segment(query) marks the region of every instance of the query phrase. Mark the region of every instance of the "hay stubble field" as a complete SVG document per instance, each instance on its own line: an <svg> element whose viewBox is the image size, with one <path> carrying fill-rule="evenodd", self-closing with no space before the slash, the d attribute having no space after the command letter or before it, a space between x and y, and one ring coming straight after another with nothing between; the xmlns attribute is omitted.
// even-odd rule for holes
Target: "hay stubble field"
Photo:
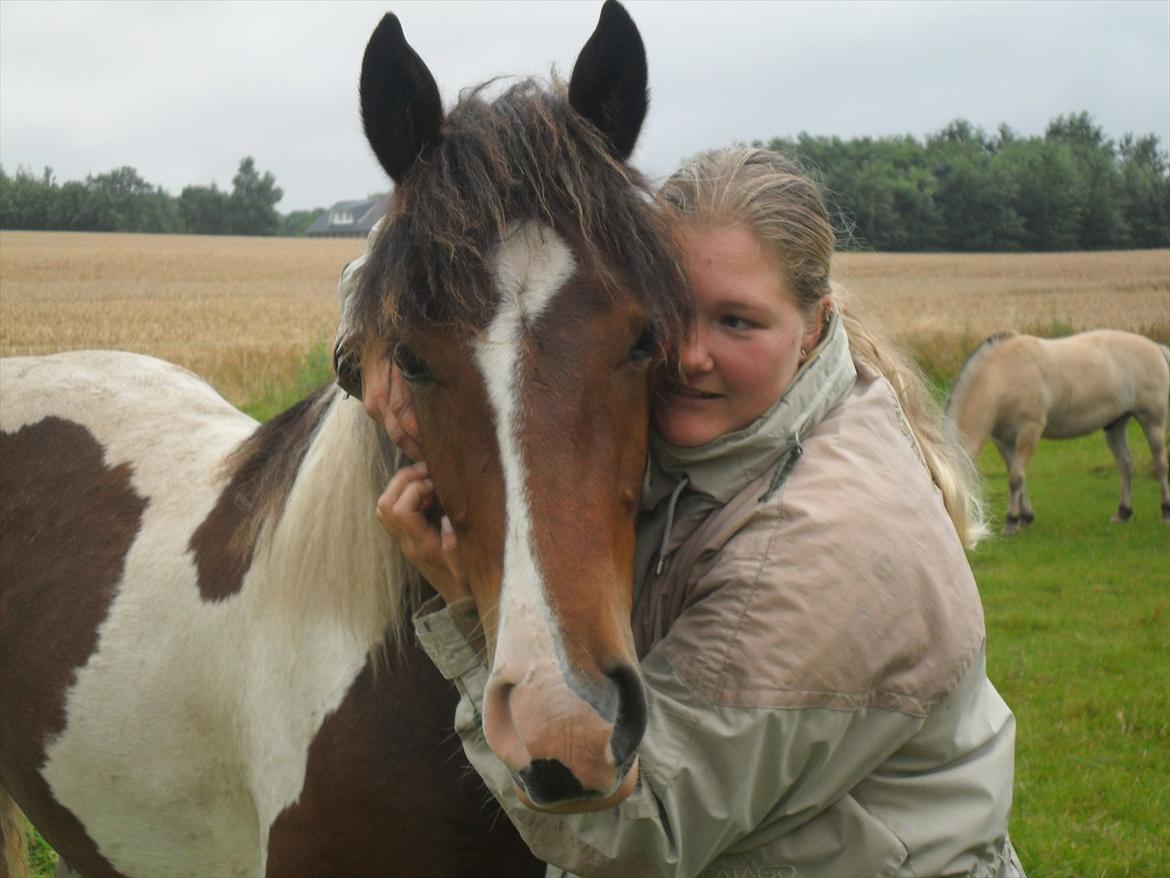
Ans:
<svg viewBox="0 0 1170 878"><path fill-rule="evenodd" d="M331 338L337 319L336 281L344 265L362 252L361 239L301 239L75 233L1 232L0 237L0 355L11 356L85 348L114 348L143 352L176 362L205 377L231 401L241 405L272 387L291 383L307 350ZM1170 338L1170 251L1047 254L840 254L834 273L845 288L848 301L917 353L931 370L950 374L980 339L997 330L1010 329L1048 334L1106 326L1140 332L1165 341Z"/></svg>
<svg viewBox="0 0 1170 878"><path fill-rule="evenodd" d="M1106 523L1116 501L1116 473L1101 436L1041 444L1029 480L1038 520L1019 538L989 540L970 556L987 613L989 674L1013 709L1018 720L1017 770L1012 833L1029 876L1144 876L1170 873L1170 625L1170 527L1161 524L1145 446L1132 426L1129 439L1135 451L1135 521L1120 528ZM256 400L328 375L325 352L337 319L336 280L344 264L361 253L362 241L2 232L0 236L0 354L7 356L96 347L120 348L162 356L203 375L236 405L256 406ZM1050 335L1104 326L1135 331L1170 342L1170 251L1147 252L992 255L842 253L834 270L851 303L911 349L931 376L943 387L978 340L997 330L1012 329ZM993 450L986 448L979 462L988 484L990 518L998 521L1006 502L1006 480ZM40 843L37 874L51 874L53 853Z"/></svg>
<svg viewBox="0 0 1170 878"><path fill-rule="evenodd" d="M210 381L231 403L242 404L272 387L293 382L305 351L331 336L337 321L336 283L344 264L361 254L362 239L300 239L118 234L1 232L0 237L0 355L11 356L90 348L115 348L150 354L183 365Z"/></svg>

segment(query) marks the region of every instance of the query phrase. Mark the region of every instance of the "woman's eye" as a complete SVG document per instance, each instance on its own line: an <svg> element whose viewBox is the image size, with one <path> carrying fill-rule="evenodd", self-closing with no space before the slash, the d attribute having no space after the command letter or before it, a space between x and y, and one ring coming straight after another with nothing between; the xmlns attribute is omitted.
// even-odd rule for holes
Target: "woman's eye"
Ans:
<svg viewBox="0 0 1170 878"><path fill-rule="evenodd" d="M406 380L412 383L421 383L433 380L429 369L424 361L411 348L400 342L394 347L393 358L395 363Z"/></svg>
<svg viewBox="0 0 1170 878"><path fill-rule="evenodd" d="M649 361L653 355L657 346L657 336L654 326L648 323L639 335L629 352L629 362L636 364L641 364Z"/></svg>
<svg viewBox="0 0 1170 878"><path fill-rule="evenodd" d="M736 315L729 314L723 316L719 319L720 325L733 330L744 330L749 328L754 325L749 321Z"/></svg>

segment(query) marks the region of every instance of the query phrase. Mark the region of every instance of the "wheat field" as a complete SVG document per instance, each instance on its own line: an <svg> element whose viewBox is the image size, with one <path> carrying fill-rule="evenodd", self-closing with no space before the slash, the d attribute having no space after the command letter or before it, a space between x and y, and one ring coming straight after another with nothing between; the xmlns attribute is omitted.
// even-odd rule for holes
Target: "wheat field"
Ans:
<svg viewBox="0 0 1170 878"><path fill-rule="evenodd" d="M205 377L237 405L293 380L307 351L332 337L337 318L336 281L344 265L362 252L362 239L299 239L73 233L0 232L0 355L11 356L87 348L114 348L143 352L176 362ZM980 339L997 330L1012 329L1048 335L1097 327L1127 328L1165 341L1170 339L1170 251L1047 254L839 254L833 269L848 302L941 373L951 373Z"/></svg>
<svg viewBox="0 0 1170 878"><path fill-rule="evenodd" d="M236 405L294 380L302 357L316 343L331 338L337 322L336 282L344 265L362 252L362 239L306 239L114 234L2 232L0 236L0 355L11 356L90 348L115 348L150 354L183 365L210 381Z"/></svg>
<svg viewBox="0 0 1170 878"><path fill-rule="evenodd" d="M1170 250L1022 254L891 254L847 253L837 256L833 272L845 289L845 302L855 304L861 313L917 355L920 360L938 374L952 375L979 341L996 331L1011 330L1050 337L1096 328L1116 328L1140 333L1164 342L1170 341Z"/></svg>

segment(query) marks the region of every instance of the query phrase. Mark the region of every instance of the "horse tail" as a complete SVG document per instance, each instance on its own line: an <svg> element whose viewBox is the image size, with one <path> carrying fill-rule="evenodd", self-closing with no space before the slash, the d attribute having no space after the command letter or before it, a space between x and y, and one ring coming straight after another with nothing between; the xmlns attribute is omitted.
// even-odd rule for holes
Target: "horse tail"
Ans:
<svg viewBox="0 0 1170 878"><path fill-rule="evenodd" d="M0 843L4 847L0 859L0 878L28 878L27 852L27 842L24 823L24 816L20 808L7 792L0 786Z"/></svg>

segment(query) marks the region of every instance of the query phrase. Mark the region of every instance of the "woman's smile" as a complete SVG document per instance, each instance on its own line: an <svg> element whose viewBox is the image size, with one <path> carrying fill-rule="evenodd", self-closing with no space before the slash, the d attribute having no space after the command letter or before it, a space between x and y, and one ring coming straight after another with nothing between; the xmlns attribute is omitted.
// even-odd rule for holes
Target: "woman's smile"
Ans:
<svg viewBox="0 0 1170 878"><path fill-rule="evenodd" d="M687 401L698 402L723 399L724 395L681 384L672 384L663 388L664 392L674 397L680 398Z"/></svg>

